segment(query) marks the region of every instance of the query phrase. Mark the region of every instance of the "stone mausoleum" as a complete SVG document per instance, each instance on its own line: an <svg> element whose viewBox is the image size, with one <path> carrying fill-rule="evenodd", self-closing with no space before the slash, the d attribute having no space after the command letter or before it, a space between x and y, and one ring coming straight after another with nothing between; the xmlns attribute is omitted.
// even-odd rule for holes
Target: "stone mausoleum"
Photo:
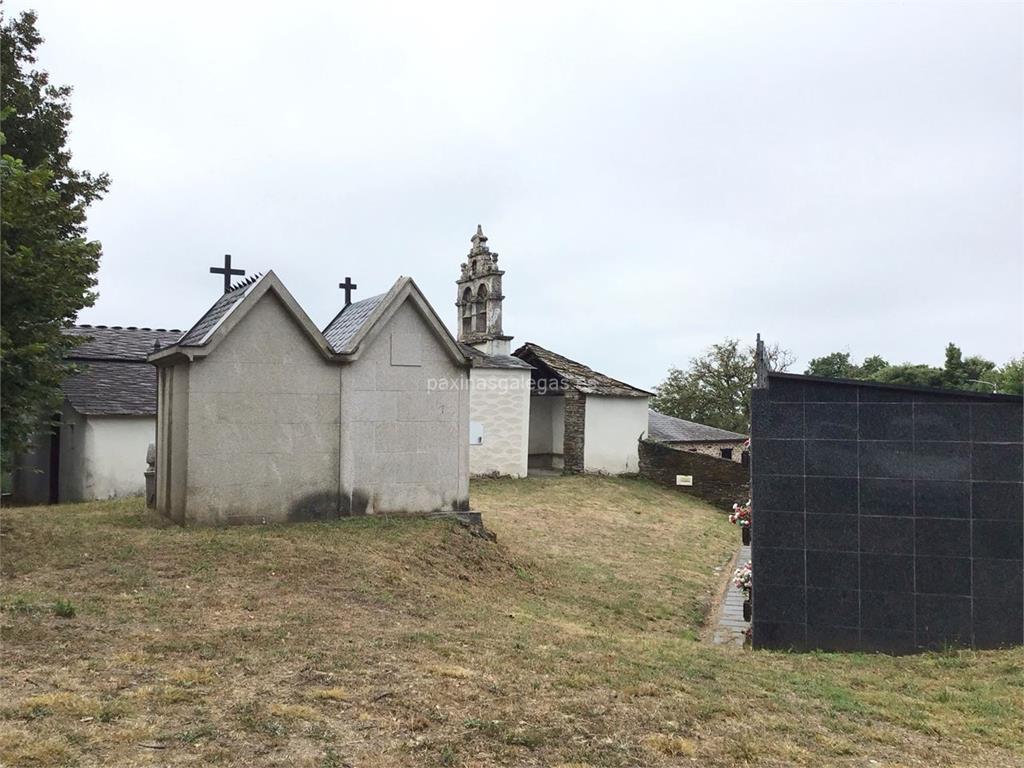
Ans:
<svg viewBox="0 0 1024 768"><path fill-rule="evenodd" d="M315 520L349 515L456 512L468 510L468 359L410 277L400 278L387 293L346 305L321 333L273 272L229 288L187 333L171 345L149 355L157 370L157 510L178 523L221 524Z"/></svg>

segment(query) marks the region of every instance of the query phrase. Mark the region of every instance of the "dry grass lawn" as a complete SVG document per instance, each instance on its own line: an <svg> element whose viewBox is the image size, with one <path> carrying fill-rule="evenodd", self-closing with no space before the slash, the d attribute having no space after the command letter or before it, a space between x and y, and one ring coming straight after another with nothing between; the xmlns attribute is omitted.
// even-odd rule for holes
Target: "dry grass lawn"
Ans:
<svg viewBox="0 0 1024 768"><path fill-rule="evenodd" d="M136 500L2 512L2 667L0 671L0 763L12 766L322 766L646 766L685 765L1017 766L1024 764L1024 649L903 656L755 653L703 642L702 626L738 537L718 513L698 502L640 480L568 477L475 482L471 498L499 539L495 545L443 521L364 519L287 526L200 530L164 526Z"/></svg>

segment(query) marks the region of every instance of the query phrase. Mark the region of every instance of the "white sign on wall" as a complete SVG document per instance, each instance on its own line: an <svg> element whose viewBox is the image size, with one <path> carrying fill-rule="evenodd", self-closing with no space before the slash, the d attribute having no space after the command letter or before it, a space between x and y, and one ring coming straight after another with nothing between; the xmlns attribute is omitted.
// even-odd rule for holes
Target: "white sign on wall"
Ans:
<svg viewBox="0 0 1024 768"><path fill-rule="evenodd" d="M469 441L471 445L482 445L484 434L483 424L479 422L470 421L470 427L469 431L470 437Z"/></svg>
<svg viewBox="0 0 1024 768"><path fill-rule="evenodd" d="M693 476L687 475L676 475L676 484L679 486L693 486Z"/></svg>

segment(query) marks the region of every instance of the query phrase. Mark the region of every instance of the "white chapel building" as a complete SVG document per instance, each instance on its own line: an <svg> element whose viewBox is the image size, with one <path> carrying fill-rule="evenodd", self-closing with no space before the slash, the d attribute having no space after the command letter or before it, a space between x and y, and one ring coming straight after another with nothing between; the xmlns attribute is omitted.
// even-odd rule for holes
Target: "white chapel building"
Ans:
<svg viewBox="0 0 1024 768"><path fill-rule="evenodd" d="M530 342L511 352L511 337L502 328L502 271L498 266L498 254L490 249L479 225L457 283L458 341L471 360L470 379L470 472L474 475L526 476L530 469L618 474L639 472L638 442L647 433L649 392L595 371L587 366Z"/></svg>
<svg viewBox="0 0 1024 768"><path fill-rule="evenodd" d="M85 501L144 494L147 447L156 440L156 372L146 359L155 346L171 344L181 336L181 331L138 327L76 325L63 331L82 341L67 357L77 371L62 383L63 403L51 426L33 437L31 450L16 458L13 474L13 500L21 505Z"/></svg>

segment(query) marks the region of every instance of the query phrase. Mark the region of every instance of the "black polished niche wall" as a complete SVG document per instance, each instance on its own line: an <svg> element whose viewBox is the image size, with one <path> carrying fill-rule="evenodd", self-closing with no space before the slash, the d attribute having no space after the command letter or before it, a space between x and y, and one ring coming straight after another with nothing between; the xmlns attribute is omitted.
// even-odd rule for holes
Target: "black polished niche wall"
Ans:
<svg viewBox="0 0 1024 768"><path fill-rule="evenodd" d="M1022 451L1024 420L1021 397L878 385L785 374L768 374L765 387L755 389L752 402L751 451L753 514L753 641L754 647L837 650L870 650L897 653L956 645L987 648L1024 643L1024 509Z"/></svg>

